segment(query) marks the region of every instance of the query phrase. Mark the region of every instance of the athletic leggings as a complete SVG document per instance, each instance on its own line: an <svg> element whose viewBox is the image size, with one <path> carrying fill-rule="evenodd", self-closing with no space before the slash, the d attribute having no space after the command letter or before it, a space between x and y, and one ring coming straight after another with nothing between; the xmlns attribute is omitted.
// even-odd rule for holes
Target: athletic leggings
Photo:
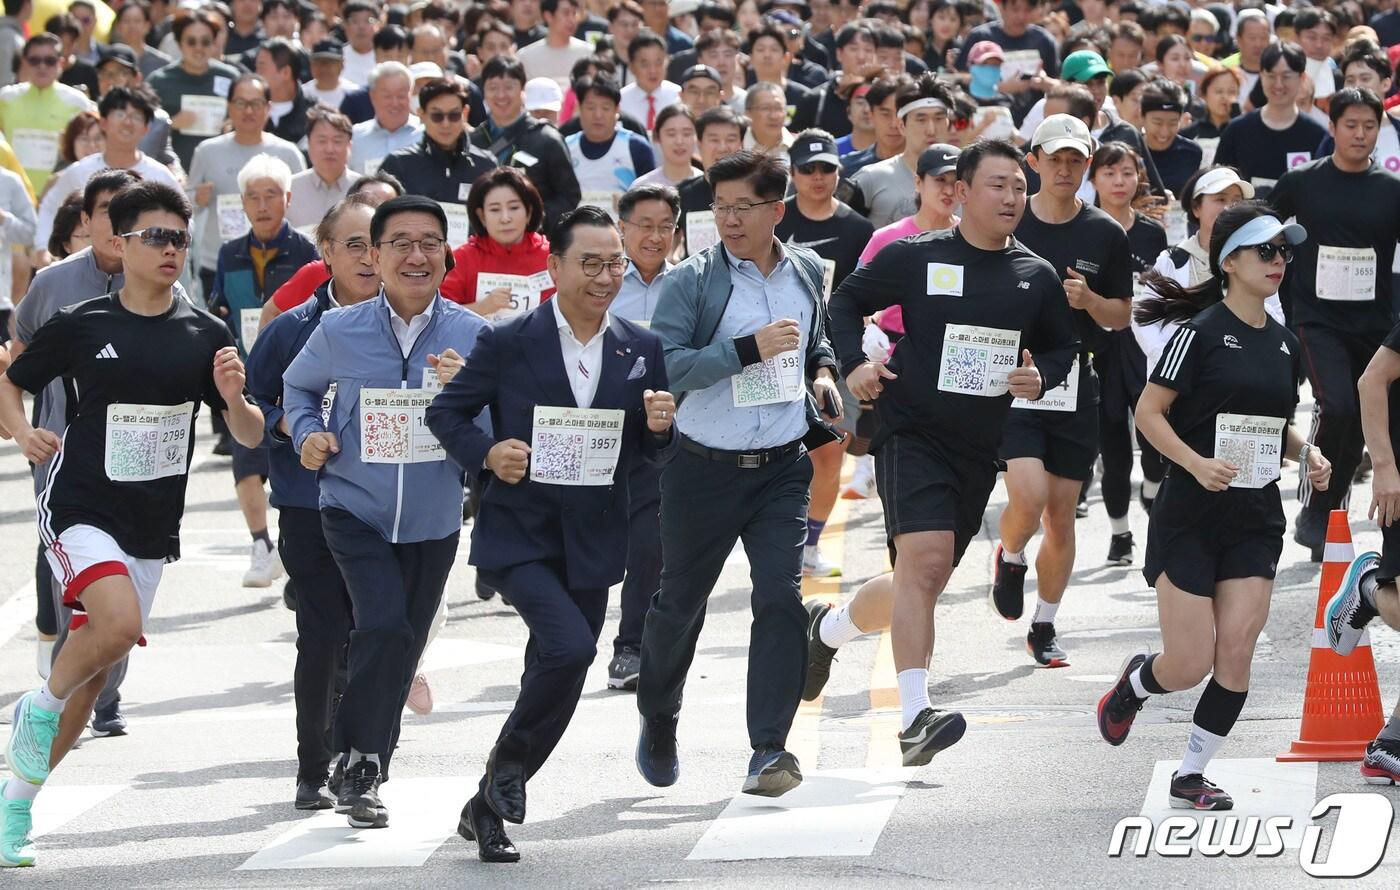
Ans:
<svg viewBox="0 0 1400 890"><path fill-rule="evenodd" d="M1101 454L1103 465L1101 488L1105 508L1112 519L1127 516L1131 497L1132 449L1132 430L1127 416L1115 418L1107 415L1102 399L1099 404L1100 420ZM1139 432L1137 437L1141 451L1141 462L1144 479L1159 483L1164 475L1164 462L1159 454Z"/></svg>

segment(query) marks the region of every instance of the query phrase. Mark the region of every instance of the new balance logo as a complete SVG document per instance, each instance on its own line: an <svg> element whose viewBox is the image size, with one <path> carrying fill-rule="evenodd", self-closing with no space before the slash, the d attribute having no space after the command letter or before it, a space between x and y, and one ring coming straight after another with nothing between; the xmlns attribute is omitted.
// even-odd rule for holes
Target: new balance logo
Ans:
<svg viewBox="0 0 1400 890"><path fill-rule="evenodd" d="M1017 285L1018 289L1028 290L1030 287L1029 281L1020 281Z"/></svg>
<svg viewBox="0 0 1400 890"><path fill-rule="evenodd" d="M118 354L112 344L108 343L102 349L95 357L97 359L114 359L118 358Z"/></svg>

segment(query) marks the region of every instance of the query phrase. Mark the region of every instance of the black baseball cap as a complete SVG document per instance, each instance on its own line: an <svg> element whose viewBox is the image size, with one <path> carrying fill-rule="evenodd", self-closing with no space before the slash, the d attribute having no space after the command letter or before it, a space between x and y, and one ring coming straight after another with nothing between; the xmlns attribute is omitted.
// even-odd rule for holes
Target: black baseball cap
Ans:
<svg viewBox="0 0 1400 890"><path fill-rule="evenodd" d="M116 62L133 71L139 70L137 59L133 50L125 44L116 43L99 47L97 68L109 62Z"/></svg>
<svg viewBox="0 0 1400 890"><path fill-rule="evenodd" d="M340 41L333 39L325 39L315 43L310 58L326 60L343 61L343 45Z"/></svg>
<svg viewBox="0 0 1400 890"><path fill-rule="evenodd" d="M955 170L961 149L949 144L933 144L925 149L920 156L917 165L917 175L921 177L927 175L937 176Z"/></svg>
<svg viewBox="0 0 1400 890"><path fill-rule="evenodd" d="M680 79L680 83L683 85L691 80L699 78L708 78L714 81L716 84L723 85L722 78L716 70L708 65L696 64L685 70Z"/></svg>
<svg viewBox="0 0 1400 890"><path fill-rule="evenodd" d="M804 137L794 141L788 150L789 157L794 168L813 163L825 163L840 168L839 155L834 139Z"/></svg>

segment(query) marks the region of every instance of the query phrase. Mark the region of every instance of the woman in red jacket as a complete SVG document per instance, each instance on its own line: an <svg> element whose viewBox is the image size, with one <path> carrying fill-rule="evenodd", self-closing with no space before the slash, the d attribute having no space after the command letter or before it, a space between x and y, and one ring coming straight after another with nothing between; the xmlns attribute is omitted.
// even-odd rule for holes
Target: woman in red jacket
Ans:
<svg viewBox="0 0 1400 890"><path fill-rule="evenodd" d="M454 251L455 268L448 273L440 288L442 295L488 318L504 319L529 310L554 295L554 286L546 271L550 246L543 233L544 209L539 193L526 177L515 168L502 167L482 175L473 183L467 202L471 235L466 243Z"/></svg>

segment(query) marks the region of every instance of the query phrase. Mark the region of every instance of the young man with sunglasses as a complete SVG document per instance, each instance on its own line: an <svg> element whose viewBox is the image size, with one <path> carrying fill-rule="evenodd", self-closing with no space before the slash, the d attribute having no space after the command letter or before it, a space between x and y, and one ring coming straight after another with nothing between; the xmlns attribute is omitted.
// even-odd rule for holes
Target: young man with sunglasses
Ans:
<svg viewBox="0 0 1400 890"><path fill-rule="evenodd" d="M326 542L345 580L356 620L348 658L348 678L335 720L332 750L348 752L340 802L354 828L385 828L390 818L377 793L398 738L401 714L455 558L462 523L463 469L479 472L480 464L465 468L452 459L424 426L424 415L440 384L437 367L445 350L469 356L486 321L442 297L438 290L451 262L445 210L434 199L407 194L379 205L370 223L371 257L384 285L380 297L327 314L283 375L283 403L292 442L306 468L320 471L320 510ZM322 406L332 384L337 391L327 419Z"/></svg>
<svg viewBox="0 0 1400 890"><path fill-rule="evenodd" d="M41 33L26 41L21 55L29 80L0 89L0 129L17 154L35 191L42 191L58 161L61 135L71 119L81 112L95 109L93 102L77 89L58 82L61 67L62 41L52 34Z"/></svg>
<svg viewBox="0 0 1400 890"><path fill-rule="evenodd" d="M1329 114L1335 147L1332 155L1295 168L1281 177L1268 199L1282 219L1294 216L1310 233L1283 284L1281 295L1291 324L1303 347L1303 366L1315 392L1314 443L1335 461L1334 483L1325 490L1315 490L1304 477L1299 484L1299 498L1303 507L1295 521L1294 540L1310 549L1313 562L1321 561L1329 511L1347 504L1350 484L1361 459L1363 440L1356 383L1387 335L1392 321L1392 265L1400 229L1400 181L1372 158L1382 126L1387 125L1381 101L1372 91L1346 88L1331 96Z"/></svg>
<svg viewBox="0 0 1400 890"><path fill-rule="evenodd" d="M872 224L834 196L841 177L834 136L815 127L798 133L788 150L795 194L785 200L785 213L775 229L775 236L786 244L809 248L821 258L824 271L824 298L858 266L861 252L875 231ZM833 442L811 451L813 473L802 566L803 575L832 578L842 574L841 565L825 561L819 549L819 539L837 498L844 449L842 442ZM853 434L860 405L842 388L844 431Z"/></svg>
<svg viewBox="0 0 1400 890"><path fill-rule="evenodd" d="M228 329L218 319L180 299L175 290L189 247L190 206L181 193L161 183L144 182L121 191L110 203L114 250L121 256L125 280L120 290L85 302L50 319L0 380L0 425L12 433L28 459L38 464L53 459L39 507L40 531L54 575L65 585L65 603L75 610L69 639L41 690L26 695L18 704L5 758L13 776L5 785L0 857L6 865L33 865L29 804L81 733L111 667L140 643L164 564L179 557L179 532L199 401L222 414L236 440L251 448L262 440L262 414L243 395L244 369ZM59 376L71 380L78 397L63 435L29 425L22 401L23 392L38 393Z"/></svg>
<svg viewBox="0 0 1400 890"><path fill-rule="evenodd" d="M427 423L451 457L463 466L490 470L472 539L471 562L501 590L525 621L530 633L519 695L489 757L479 790L465 805L457 831L476 843L483 862L516 861L520 855L504 833L503 821L520 824L526 816L526 784L543 766L572 719L605 619L609 587L622 579L628 558L628 486L614 483L631 476L639 465L664 463L674 452L675 401L669 392L661 343L654 333L609 313L629 264L613 219L599 208L582 205L557 223L547 267L557 287L556 297L522 317L487 331L462 368L427 411ZM488 408L493 419L493 436L481 431L474 418ZM586 430L589 444L573 442Z"/></svg>
<svg viewBox="0 0 1400 890"><path fill-rule="evenodd" d="M465 206L472 183L479 177L498 166L497 158L468 140L464 120L468 112L469 98L465 88L454 80L434 79L425 83L419 91L419 117L424 129L422 138L417 144L394 152L384 159L380 170L396 177L403 185L407 193L424 195L440 202Z"/></svg>

